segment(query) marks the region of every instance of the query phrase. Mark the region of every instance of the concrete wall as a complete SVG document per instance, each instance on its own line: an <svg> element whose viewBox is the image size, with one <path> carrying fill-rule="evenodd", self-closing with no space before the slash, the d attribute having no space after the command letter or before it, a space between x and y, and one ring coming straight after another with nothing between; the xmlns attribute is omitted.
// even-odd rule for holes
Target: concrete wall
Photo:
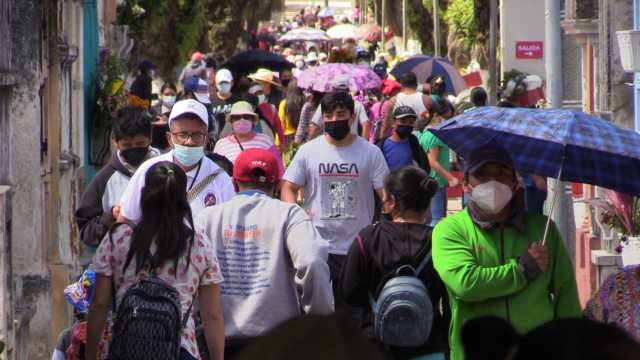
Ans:
<svg viewBox="0 0 640 360"><path fill-rule="evenodd" d="M545 37L544 18L544 1L540 0L502 0L499 8L500 18L500 35L501 41L500 48L502 68L504 72L514 69L527 73L545 77L544 57L537 59L516 59L516 41L544 41Z"/></svg>
<svg viewBox="0 0 640 360"><path fill-rule="evenodd" d="M598 69L598 97L596 101L600 112L608 113L614 122L628 128L634 128L633 99L633 87L627 84L633 82L633 74L624 72L621 66L619 49L617 39L616 31L633 29L633 0L600 0L599 44Z"/></svg>
<svg viewBox="0 0 640 360"><path fill-rule="evenodd" d="M1 139L9 144L0 156L3 160L0 182L11 186L10 200L0 209L0 213L11 213L0 217L12 220L0 228L1 238L11 242L3 248L2 264L10 263L12 276L10 282L2 281L0 304L3 309L0 327L0 337L10 340L6 359L48 359L60 329L70 324L70 309L63 297L62 290L78 272L77 260L78 244L73 214L79 195L78 187L81 181L77 169L81 160L73 155L83 153L83 113L82 62L74 58L74 47L80 47L82 38L82 1L64 0L44 2L39 0L10 1L10 14L12 70L16 75L16 84L0 92L1 104L7 104L7 117L0 112ZM71 51L61 51L61 44L71 47Z"/></svg>

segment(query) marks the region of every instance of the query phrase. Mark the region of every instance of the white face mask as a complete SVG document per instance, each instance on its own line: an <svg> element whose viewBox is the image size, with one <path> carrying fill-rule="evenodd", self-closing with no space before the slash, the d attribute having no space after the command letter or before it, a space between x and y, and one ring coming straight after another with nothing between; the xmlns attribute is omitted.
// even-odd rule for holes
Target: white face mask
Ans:
<svg viewBox="0 0 640 360"><path fill-rule="evenodd" d="M295 68L302 69L304 67L305 63L302 61L296 61L295 66L297 67Z"/></svg>
<svg viewBox="0 0 640 360"><path fill-rule="evenodd" d="M500 182L493 180L481 184L474 187L471 194L471 199L480 209L489 214L494 215L500 212L510 201L512 199L513 193L510 187Z"/></svg>
<svg viewBox="0 0 640 360"><path fill-rule="evenodd" d="M171 96L163 95L162 98L162 102L165 106L170 107L171 107L175 104L176 96Z"/></svg>
<svg viewBox="0 0 640 360"><path fill-rule="evenodd" d="M217 84L218 91L223 94L227 94L231 92L231 87L232 87L231 83L223 82Z"/></svg>
<svg viewBox="0 0 640 360"><path fill-rule="evenodd" d="M256 96L258 97L258 103L261 104L265 103L266 101L266 96L264 94L260 94Z"/></svg>

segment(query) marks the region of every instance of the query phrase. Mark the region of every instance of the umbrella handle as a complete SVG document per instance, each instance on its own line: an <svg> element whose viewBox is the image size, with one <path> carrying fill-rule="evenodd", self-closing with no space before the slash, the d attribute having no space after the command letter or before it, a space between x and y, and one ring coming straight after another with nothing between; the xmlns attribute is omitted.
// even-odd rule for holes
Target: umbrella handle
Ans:
<svg viewBox="0 0 640 360"><path fill-rule="evenodd" d="M551 206L546 223L543 239L542 238L541 245L543 246L546 244L552 216L557 201L558 195L558 184L559 184L562 173L563 164L561 164L556 181L556 185L554 188L554 194L553 194Z"/></svg>

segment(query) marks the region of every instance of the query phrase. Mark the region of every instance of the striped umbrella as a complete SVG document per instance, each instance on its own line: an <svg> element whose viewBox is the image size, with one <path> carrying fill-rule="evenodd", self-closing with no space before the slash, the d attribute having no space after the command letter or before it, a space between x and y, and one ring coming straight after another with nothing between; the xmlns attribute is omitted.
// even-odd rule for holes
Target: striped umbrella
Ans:
<svg viewBox="0 0 640 360"><path fill-rule="evenodd" d="M288 32L280 38L280 41L326 41L330 40L330 38L325 31L308 27L302 28L294 29Z"/></svg>
<svg viewBox="0 0 640 360"><path fill-rule="evenodd" d="M446 91L451 94L456 94L468 87L467 86L462 76L452 63L444 59L432 57L424 55L419 55L410 58L397 64L390 73L397 79L404 74L408 72L414 72L419 83L424 83L429 76L436 75L444 76L447 86Z"/></svg>

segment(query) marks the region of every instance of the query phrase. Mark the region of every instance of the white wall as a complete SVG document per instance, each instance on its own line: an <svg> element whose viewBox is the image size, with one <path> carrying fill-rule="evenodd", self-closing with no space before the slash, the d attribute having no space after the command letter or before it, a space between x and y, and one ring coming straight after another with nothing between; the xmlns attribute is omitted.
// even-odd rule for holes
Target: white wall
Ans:
<svg viewBox="0 0 640 360"><path fill-rule="evenodd" d="M545 2L542 0L501 0L500 11L501 35L501 54L502 68L503 72L515 69L526 73L538 75L544 78L545 74L544 57L537 59L516 59L516 41L544 41L545 35L545 29L544 14Z"/></svg>

